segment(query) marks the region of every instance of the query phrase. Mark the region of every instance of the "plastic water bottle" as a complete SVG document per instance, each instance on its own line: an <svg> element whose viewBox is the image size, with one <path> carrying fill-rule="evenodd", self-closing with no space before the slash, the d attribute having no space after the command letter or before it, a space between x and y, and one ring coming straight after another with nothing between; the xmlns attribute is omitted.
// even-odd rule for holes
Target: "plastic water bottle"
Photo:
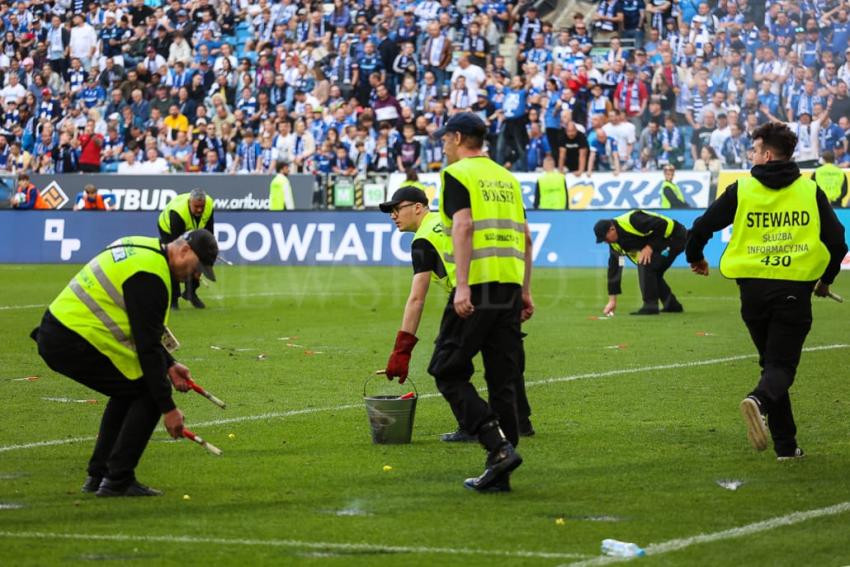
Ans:
<svg viewBox="0 0 850 567"><path fill-rule="evenodd" d="M641 557L645 555L645 550L641 548L635 543L626 542L613 539L606 539L602 541L601 548L602 555L626 558L637 557Z"/></svg>

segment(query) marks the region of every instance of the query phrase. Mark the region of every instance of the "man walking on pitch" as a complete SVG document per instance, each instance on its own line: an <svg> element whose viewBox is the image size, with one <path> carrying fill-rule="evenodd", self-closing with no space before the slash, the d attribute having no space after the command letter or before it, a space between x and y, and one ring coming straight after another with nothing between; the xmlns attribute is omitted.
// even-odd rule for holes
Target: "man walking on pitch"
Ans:
<svg viewBox="0 0 850 567"><path fill-rule="evenodd" d="M138 482L134 471L162 414L170 436L180 439L183 427L183 416L171 397L171 386L182 392L188 391L189 369L172 358L161 343L169 315L171 278L185 279L200 271L214 282L213 265L219 251L213 235L205 230L196 230L166 245L150 237L125 237L114 242L87 264L48 307L40 325L31 335L38 344L38 352L51 369L109 397L104 413L82 491L100 496L156 496L162 493Z"/></svg>
<svg viewBox="0 0 850 567"><path fill-rule="evenodd" d="M758 451L766 450L769 431L777 458L783 460L803 457L803 450L797 445L795 424L788 392L794 380L804 342L812 324L811 293L825 298L848 250L844 238L844 229L831 207L827 197L814 181L804 178L792 158L797 142L797 136L783 123L767 123L754 130L751 175L731 184L694 224L687 245L686 257L695 273L708 276L709 268L702 251L713 233L732 224L732 237L720 261L721 274L738 282L741 301L741 314L759 354L761 377L755 388L740 404L750 443Z"/></svg>
<svg viewBox="0 0 850 567"><path fill-rule="evenodd" d="M449 165L441 172L440 216L454 251L456 284L444 313L429 370L436 380L437 387L449 403L462 429L476 435L488 453L483 474L465 481L465 487L481 491L508 491L510 475L523 461L515 449L519 439L515 389L521 373L521 322L532 316L534 308L530 292L531 268L531 240L525 216L520 185L512 174L488 158L482 150L487 128L478 115L466 111L453 115L434 136L442 139ZM474 370L472 359L478 352L482 353L490 405L480 397L470 380Z"/></svg>
<svg viewBox="0 0 850 567"><path fill-rule="evenodd" d="M406 181L393 195L391 200L378 206L382 212L389 213L399 231L416 233L410 249L414 273L411 289L404 311L401 329L397 334L396 341L386 367L386 376L390 379L397 377L402 384L407 379L412 351L418 341L416 336L425 302L431 284L435 284L450 294L455 286L455 280L451 238L446 234L438 213L430 212L428 206L429 201L425 192L412 184L417 182ZM524 379L521 373L517 391L517 407L521 435L528 436L535 434L530 419L530 408L525 390ZM466 432L460 426L456 431L442 435L441 440L449 442L477 441L477 437ZM520 369L524 370L524 352Z"/></svg>
<svg viewBox="0 0 850 567"><path fill-rule="evenodd" d="M684 248L688 230L680 223L662 215L639 210L634 210L613 219L604 219L597 222L594 228L597 243L606 242L610 247L608 270L608 286L609 300L603 310L604 315L613 315L617 306L617 296L622 293L621 286L623 267L623 256L627 257L637 265L639 282L644 305L631 315L659 315L659 299L662 304L661 312L674 313L682 312L683 308L664 279L664 275Z"/></svg>
<svg viewBox="0 0 850 567"><path fill-rule="evenodd" d="M202 189L196 188L189 193L178 195L167 205L160 215L158 221L158 227L162 244L167 244L175 240L187 231L195 229L205 229L214 235L214 202ZM193 276L185 280L186 290L182 296L190 301L194 307L200 308L206 307L197 294L197 290L200 284L200 278ZM171 309L177 309L180 292L180 280L173 280L171 294Z"/></svg>

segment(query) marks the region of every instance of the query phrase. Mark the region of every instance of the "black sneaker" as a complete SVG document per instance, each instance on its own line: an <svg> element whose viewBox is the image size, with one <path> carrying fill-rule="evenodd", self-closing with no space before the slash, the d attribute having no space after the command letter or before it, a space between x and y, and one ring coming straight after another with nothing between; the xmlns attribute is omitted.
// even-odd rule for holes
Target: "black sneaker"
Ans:
<svg viewBox="0 0 850 567"><path fill-rule="evenodd" d="M642 308L636 311L630 313L630 315L659 315L659 310L657 307L653 309L653 308L642 307Z"/></svg>
<svg viewBox="0 0 850 567"><path fill-rule="evenodd" d="M442 434L440 437L441 441L446 442L460 442L464 443L473 442L477 442L478 440L477 436L469 434L461 429L459 429L453 432Z"/></svg>
<svg viewBox="0 0 850 567"><path fill-rule="evenodd" d="M805 453L800 447L796 447L792 453L783 455L777 455L777 461L781 462L801 459L805 457Z"/></svg>
<svg viewBox="0 0 850 567"><path fill-rule="evenodd" d="M767 448L769 432L766 421L766 416L763 412L761 403L755 396L749 395L740 404L740 410L746 426L748 438L752 447L758 451L762 451Z"/></svg>
<svg viewBox="0 0 850 567"><path fill-rule="evenodd" d="M663 313L682 313L684 310L683 306L677 302L665 307L660 311Z"/></svg>
<svg viewBox="0 0 850 567"><path fill-rule="evenodd" d="M86 479L84 483L81 488L81 493L96 493L103 479L102 477L89 475Z"/></svg>
<svg viewBox="0 0 850 567"><path fill-rule="evenodd" d="M510 473L522 464L522 458L510 443L506 443L499 449L490 453L485 463L485 471L478 477L466 479L464 483L465 488L473 489L481 492L504 491L510 490L509 479Z"/></svg>
<svg viewBox="0 0 850 567"><path fill-rule="evenodd" d="M520 437L532 437L536 435L536 432L530 422L520 425L519 429L519 433Z"/></svg>
<svg viewBox="0 0 850 567"><path fill-rule="evenodd" d="M205 304L197 295L193 294L190 299L191 304L196 308L200 309L204 309L206 306Z"/></svg>
<svg viewBox="0 0 850 567"><path fill-rule="evenodd" d="M160 491L144 485L135 480L129 483L112 481L105 477L96 493L97 497L130 497L153 496L159 496L164 494Z"/></svg>
<svg viewBox="0 0 850 567"><path fill-rule="evenodd" d="M469 478L464 481L464 487L473 490L484 493L490 493L509 492L511 491L510 482L510 473L503 473L491 483L491 484L484 488L476 488L476 484L479 478Z"/></svg>

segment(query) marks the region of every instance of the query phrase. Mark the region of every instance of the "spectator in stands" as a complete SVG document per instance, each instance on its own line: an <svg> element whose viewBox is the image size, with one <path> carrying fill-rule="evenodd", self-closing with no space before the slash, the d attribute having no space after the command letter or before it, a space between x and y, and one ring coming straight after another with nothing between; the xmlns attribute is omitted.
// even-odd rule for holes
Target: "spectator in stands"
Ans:
<svg viewBox="0 0 850 567"><path fill-rule="evenodd" d="M87 120L83 133L79 136L78 141L80 150L79 163L79 170L84 173L99 173L101 169L101 160L104 137L95 131L95 120Z"/></svg>
<svg viewBox="0 0 850 567"><path fill-rule="evenodd" d="M695 161L702 158L702 149L710 145L711 137L716 127L715 114L711 111L702 112L702 122L700 126L693 131L690 144L692 157ZM716 150L715 155L716 158Z"/></svg>
<svg viewBox="0 0 850 567"><path fill-rule="evenodd" d="M694 163L694 171L707 171L711 173L712 183L716 183L718 176L722 167L722 163L716 154L713 148L709 145L705 145L701 147L699 157Z"/></svg>
<svg viewBox="0 0 850 567"><path fill-rule="evenodd" d="M619 174L621 170L618 150L616 140L609 137L604 129L600 127L593 130L588 138L588 142L590 150L590 155L588 165L588 173L595 171L612 171L615 175Z"/></svg>
<svg viewBox="0 0 850 567"><path fill-rule="evenodd" d="M647 108L649 97L649 93L644 83L636 78L636 68L630 65L626 70L625 76L623 80L619 82L614 93L614 107L624 113L627 120L633 125L635 129L641 127L641 118ZM628 0L636 2L639 0Z"/></svg>
<svg viewBox="0 0 850 567"><path fill-rule="evenodd" d="M632 154L636 142L637 142L635 126L631 123L623 120L623 113L619 110L615 109L610 111L608 116L609 120L603 127L608 138L614 139L614 143L619 155L618 166L620 171L628 171L634 168L634 162L632 158Z"/></svg>
<svg viewBox="0 0 850 567"><path fill-rule="evenodd" d="M528 142L528 134L526 129L527 115L527 94L522 77L518 75L512 78L509 88L504 89L504 97L502 101L502 108L504 119L504 124L499 133L496 150L496 161L501 164L509 161L514 164L524 164L526 147Z"/></svg>
<svg viewBox="0 0 850 567"><path fill-rule="evenodd" d="M579 129L579 125L572 120L566 125L565 134L558 149L558 168L563 172L568 172L578 176L584 174L588 169L588 159L589 147L586 135ZM553 147L553 154L556 152Z"/></svg>

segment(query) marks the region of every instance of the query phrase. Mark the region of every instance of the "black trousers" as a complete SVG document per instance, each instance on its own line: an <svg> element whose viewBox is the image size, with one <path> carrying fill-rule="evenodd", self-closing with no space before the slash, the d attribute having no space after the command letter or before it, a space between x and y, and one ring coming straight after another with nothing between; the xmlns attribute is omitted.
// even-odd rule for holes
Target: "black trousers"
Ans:
<svg viewBox="0 0 850 567"><path fill-rule="evenodd" d="M768 414L768 424L777 454L783 455L792 454L796 447L796 429L789 394L789 390L794 381L803 346L812 323L811 298L813 283L799 282L781 282L765 280L739 280L741 303L741 314L759 354L759 363L762 369L760 380L751 394L757 397Z"/></svg>
<svg viewBox="0 0 850 567"><path fill-rule="evenodd" d="M657 310L659 299L665 308L675 305L677 301L671 289L664 279L664 275L676 259L684 250L687 239L687 230L683 227L677 226L670 238L668 248L660 251L654 251L650 263L646 265L638 264L638 277L644 306Z"/></svg>
<svg viewBox="0 0 850 567"><path fill-rule="evenodd" d="M472 286L472 302L476 309L468 319L461 319L454 311L454 292L450 293L428 371L436 380L437 387L449 404L462 429L476 435L483 424L497 419L507 439L516 447L518 443L517 386L520 380L523 356L520 316L522 308L521 286L502 284L483 284ZM470 381L475 369L471 359L481 351L485 370L485 380L488 390L488 402L482 399Z"/></svg>
<svg viewBox="0 0 850 567"><path fill-rule="evenodd" d="M39 354L51 369L70 378L87 387L109 397L103 414L97 439L87 470L89 475L108 478L121 482L128 482L136 478L134 472L161 415L157 406L142 380L127 380L110 360L79 335L63 325L48 311L43 318L40 327L33 332L33 338L37 341Z"/></svg>

